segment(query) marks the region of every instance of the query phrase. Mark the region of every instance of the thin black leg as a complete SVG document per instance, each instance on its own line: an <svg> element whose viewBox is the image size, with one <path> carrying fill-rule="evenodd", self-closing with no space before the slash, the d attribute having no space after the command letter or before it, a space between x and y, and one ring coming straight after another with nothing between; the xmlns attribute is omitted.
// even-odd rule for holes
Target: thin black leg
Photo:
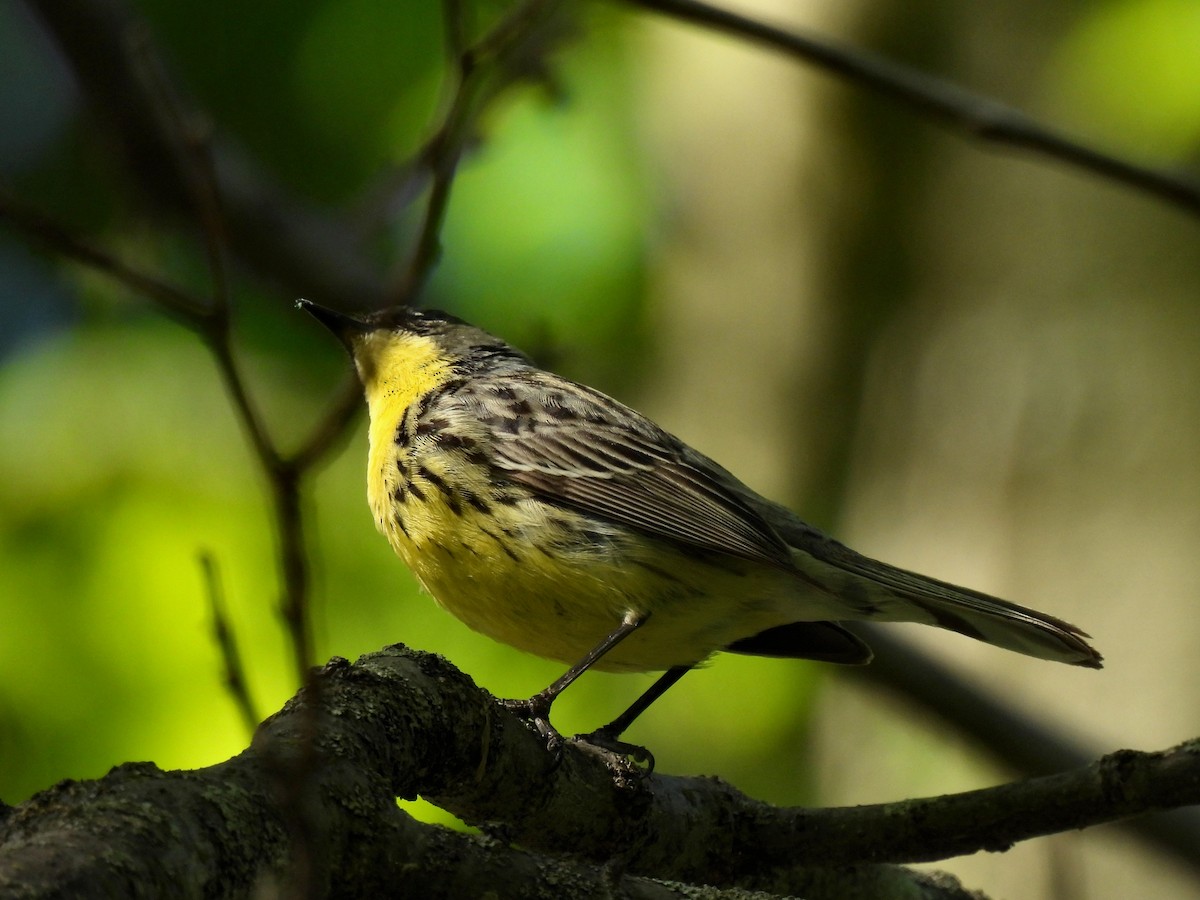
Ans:
<svg viewBox="0 0 1200 900"><path fill-rule="evenodd" d="M564 674L545 689L527 700L519 701L504 701L508 708L534 722L539 731L552 742L559 740L560 736L549 721L550 710L555 698L600 659L647 621L650 615L629 613L617 628L608 635L581 660L569 668Z"/></svg>
<svg viewBox="0 0 1200 900"><path fill-rule="evenodd" d="M607 725L597 730L597 733L613 740L619 738L644 711L694 667L690 666L677 666L668 670L658 679L627 709Z"/></svg>
<svg viewBox="0 0 1200 900"><path fill-rule="evenodd" d="M620 737L636 718L694 667L689 665L674 667L668 670L647 689L629 708L607 725L587 735L579 735L576 739L634 759L646 765L649 772L654 770L654 757L646 748L619 740Z"/></svg>

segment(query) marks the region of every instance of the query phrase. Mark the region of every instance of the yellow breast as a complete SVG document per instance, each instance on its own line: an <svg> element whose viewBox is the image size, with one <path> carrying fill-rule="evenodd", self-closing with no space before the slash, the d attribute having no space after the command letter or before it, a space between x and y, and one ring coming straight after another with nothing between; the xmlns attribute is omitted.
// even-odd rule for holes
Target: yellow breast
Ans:
<svg viewBox="0 0 1200 900"><path fill-rule="evenodd" d="M489 437L484 425L463 413L418 415L424 399L456 376L453 368L430 337L389 335L387 341L355 353L370 408L368 495L377 526L436 601L473 629L528 652L574 664L632 612L651 614L651 622L602 659L599 669L646 670L694 663L746 633L749 620L761 618L763 628L780 621L772 599L777 590L778 572L732 559L714 565L637 532L546 501L514 483L493 484L492 479L504 477L483 464ZM447 424L477 449L473 456L443 438ZM746 597L749 608L728 602L735 596ZM430 429L430 417L441 422Z"/></svg>

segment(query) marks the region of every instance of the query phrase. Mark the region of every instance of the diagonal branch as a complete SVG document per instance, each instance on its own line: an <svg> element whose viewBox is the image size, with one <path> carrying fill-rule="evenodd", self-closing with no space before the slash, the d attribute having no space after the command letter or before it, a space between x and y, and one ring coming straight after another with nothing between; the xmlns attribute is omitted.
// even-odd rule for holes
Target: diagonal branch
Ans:
<svg viewBox="0 0 1200 900"><path fill-rule="evenodd" d="M224 593L216 560L210 552L202 551L199 556L199 562L209 601L213 635L219 649L223 664L225 686L229 691L247 729L247 733L252 733L261 720L251 697L238 643L224 601Z"/></svg>
<svg viewBox="0 0 1200 900"><path fill-rule="evenodd" d="M399 890L430 897L477 895L490 887L505 896L622 897L747 896L696 891L745 887L740 881L758 881L757 889L813 899L859 896L969 900L953 879L884 865L839 866L825 859L806 865L793 857L775 874L753 863L780 865L743 846L759 823L739 817L767 808L712 780L656 778L644 784L618 784L603 762L568 745L558 764L541 738L441 658L394 647L351 664L335 659L280 712L261 725L249 750L222 764L193 772L162 772L149 764L127 764L97 782L65 782L0 815L0 893L15 893L36 879L41 891L23 890L21 896L164 896L187 884L208 896L247 896L256 886L289 881L296 837L287 829L287 803L310 806L311 887L336 883L343 896L391 895ZM489 821L507 823L526 852L516 852L493 840L447 835L443 830L414 824L394 805L393 796L450 795L488 810ZM305 769L299 800L279 797L274 772ZM505 866L543 891L496 889ZM650 885L645 877L694 882L690 885ZM662 840L683 855L658 850ZM572 885L586 885L586 893L568 893ZM449 876L453 890L437 884Z"/></svg>
<svg viewBox="0 0 1200 900"><path fill-rule="evenodd" d="M214 783L232 783L237 803L254 802L253 818L279 823L278 800L270 801L268 818L254 792L270 794L269 787L247 785L305 762L305 781L292 787L325 801L313 807L310 828L333 829L314 846L346 847L332 836L352 827L340 815L376 817L393 796L426 796L470 822L501 824L507 838L537 853L569 854L599 863L617 857L630 874L817 897L812 882L821 873L868 870L880 883L899 876L891 863L934 860L981 850L1001 850L1028 838L1094 825L1149 811L1200 803L1200 739L1157 753L1121 751L1071 772L956 795L849 808L781 810L749 798L717 779L655 776L642 780L616 777L606 761L568 744L556 760L542 739L442 658L393 647L350 664L336 659L282 711L262 725L249 752L210 770L176 776L210 802ZM18 852L74 787L60 787L9 814L0 827L0 844ZM168 819L177 804L165 788L157 815ZM371 821L352 826L357 834L372 832ZM281 836L264 827L261 836L279 842ZM210 837L229 825L208 825Z"/></svg>
<svg viewBox="0 0 1200 900"><path fill-rule="evenodd" d="M206 314L208 306L204 300L174 285L135 269L110 253L86 241L43 213L21 202L0 182L0 220L5 221L15 229L55 253L110 276L158 304L164 312L189 326Z"/></svg>
<svg viewBox="0 0 1200 900"><path fill-rule="evenodd" d="M899 638L886 628L858 625L856 631L866 634L877 655L870 666L838 671L839 677L870 684L938 717L975 744L980 751L1020 775L1047 775L1087 766L1094 757L1081 745L1069 739L1062 730L1001 696L978 685ZM1123 829L1155 849L1169 854L1196 873L1200 873L1200 809L1178 809L1168 813L1131 819L1122 823Z"/></svg>
<svg viewBox="0 0 1200 900"><path fill-rule="evenodd" d="M131 53L131 38L141 45L146 39L135 15L122 0L26 0L56 41L98 121L103 122L123 150L129 174L158 207L190 222L196 218L188 187L189 172L182 169L172 147L176 141L171 120L163 115L160 100L147 90L143 71L145 48ZM270 182L235 145L218 139L213 146L214 165L222 190L222 211L231 249L252 271L283 287L288 294L333 297L363 308L381 305L383 296L380 273L354 239L355 230L328 211L317 211Z"/></svg>
<svg viewBox="0 0 1200 900"><path fill-rule="evenodd" d="M1098 175L1166 201L1194 215L1200 215L1200 183L1194 178L1144 166L1086 145L1036 121L1016 109L937 78L867 54L773 26L696 0L623 0L628 4L766 46L814 65L906 105L954 130L992 143L1025 150Z"/></svg>

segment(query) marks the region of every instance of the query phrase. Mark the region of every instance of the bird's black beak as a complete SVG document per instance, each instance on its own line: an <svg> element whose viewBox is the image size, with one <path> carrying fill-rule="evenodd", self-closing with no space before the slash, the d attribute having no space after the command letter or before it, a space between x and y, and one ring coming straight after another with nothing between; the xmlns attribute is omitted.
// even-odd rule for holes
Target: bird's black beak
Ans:
<svg viewBox="0 0 1200 900"><path fill-rule="evenodd" d="M296 304L296 308L305 310L327 328L345 345L348 350L352 350L353 339L364 334L370 330L370 326L360 320L353 317L319 305L305 299L299 299Z"/></svg>

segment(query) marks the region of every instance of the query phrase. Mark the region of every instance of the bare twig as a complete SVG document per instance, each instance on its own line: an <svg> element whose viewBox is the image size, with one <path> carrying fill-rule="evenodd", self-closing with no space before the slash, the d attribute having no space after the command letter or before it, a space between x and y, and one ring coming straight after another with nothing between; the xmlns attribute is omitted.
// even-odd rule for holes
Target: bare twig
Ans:
<svg viewBox="0 0 1200 900"><path fill-rule="evenodd" d="M145 27L132 27L129 38L144 96L148 98L162 127L165 148L182 183L202 231L209 267L213 298L209 313L192 324L210 350L271 489L278 537L278 559L283 585L280 609L289 633L298 683L305 683L315 656L309 608L310 582L300 499L302 473L281 456L250 393L233 348L232 335L233 316L225 269L224 215L211 154L199 116L184 100L172 83Z"/></svg>
<svg viewBox="0 0 1200 900"><path fill-rule="evenodd" d="M212 620L213 634L220 652L224 669L224 681L247 728L248 733L252 733L261 720L251 697L235 634L225 607L223 590L215 559L209 552L203 551L198 557L209 601Z"/></svg>
<svg viewBox="0 0 1200 900"><path fill-rule="evenodd" d="M229 232L228 245L250 272L255 272L291 296L335 297L352 307L369 308L383 304L380 273L356 239L354 229L329 210L318 211L281 188L250 162L248 155L228 140L217 140L213 154L223 200L223 225ZM138 56L129 52L129 36L141 28L135 14L124 0L26 0L58 45L95 114L95 121L105 126L121 148L131 177L153 201L155 211L170 211L194 221L195 207L185 183L189 173L178 168L179 157L172 153L173 129L161 114L161 103L147 91Z"/></svg>
<svg viewBox="0 0 1200 900"><path fill-rule="evenodd" d="M1018 774L1040 776L1082 768L1096 755L1065 736L1061 728L1044 722L1028 710L978 686L894 636L888 629L859 625L856 630L868 633L868 641L877 653L871 666L838 671L840 677L866 682L933 713L971 740L979 750ZM1200 810L1191 809L1131 819L1120 823L1122 828L1159 851L1167 853L1200 874Z"/></svg>
<svg viewBox="0 0 1200 900"><path fill-rule="evenodd" d="M413 248L402 273L390 291L393 305L412 305L436 264L441 253L440 236L458 163L473 138L480 112L504 90L529 74L526 56L542 56L554 42L554 30L563 5L562 0L526 0L508 13L473 45L466 45L465 6L456 0L447 0L444 6L447 47L452 55L454 88L441 125L419 154L414 171L428 171L430 178L428 197ZM406 185L414 179L410 173Z"/></svg>
<svg viewBox="0 0 1200 900"><path fill-rule="evenodd" d="M1200 216L1200 182L1193 178L1140 165L1078 142L993 99L973 93L958 86L880 58L777 27L695 0L622 0L628 5L645 9L771 47L797 59L801 59L907 105L953 129L993 143L1027 150L1131 187L1164 200L1192 214Z"/></svg>
<svg viewBox="0 0 1200 900"><path fill-rule="evenodd" d="M209 268L215 312L225 320L227 333L230 308L229 289L225 261L228 243L224 230L224 218L209 139L211 129L197 112L184 102L175 90L153 44L149 30L145 23L137 22L129 27L126 38L134 71L163 123L166 143L175 159L175 168L181 175L195 214L199 221Z"/></svg>
<svg viewBox="0 0 1200 900"><path fill-rule="evenodd" d="M784 853L795 846L799 835L805 835L805 853L821 854L832 866L847 861L847 854L877 862L904 860L908 862L933 861L984 850L999 852L1027 839L1113 822L1128 816L1200 803L1200 738L1160 752L1118 751L1080 769L955 795L835 809L768 812L754 829L766 852Z"/></svg>
<svg viewBox="0 0 1200 900"><path fill-rule="evenodd" d="M87 242L44 214L22 203L0 184L0 220L5 220L21 234L33 239L54 253L108 275L158 304L162 309L174 318L189 326L204 316L209 306L205 300L177 286L130 267L117 257Z"/></svg>
<svg viewBox="0 0 1200 900"><path fill-rule="evenodd" d="M339 390L332 403L301 447L294 452L289 461L292 466L299 471L307 471L328 458L333 449L346 441L350 433L350 424L365 411L362 387L358 377L352 375Z"/></svg>

